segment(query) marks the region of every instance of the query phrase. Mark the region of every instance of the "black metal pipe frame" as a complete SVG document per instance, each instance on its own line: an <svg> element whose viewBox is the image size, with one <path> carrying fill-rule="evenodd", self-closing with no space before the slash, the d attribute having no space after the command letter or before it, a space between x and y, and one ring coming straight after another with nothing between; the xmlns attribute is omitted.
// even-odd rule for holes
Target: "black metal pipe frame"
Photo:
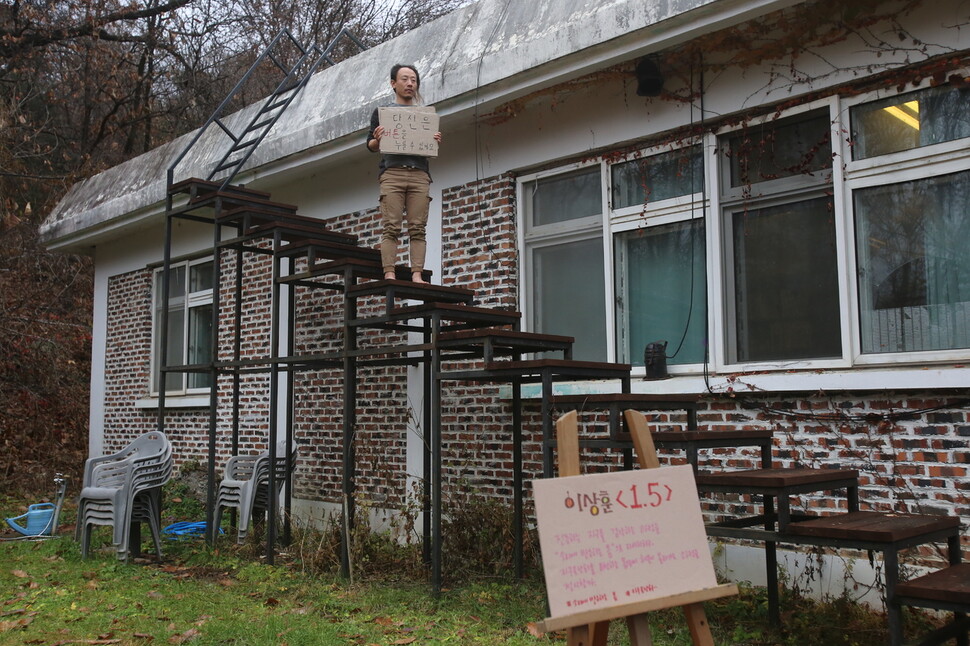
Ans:
<svg viewBox="0 0 970 646"><path fill-rule="evenodd" d="M439 593L442 585L442 524L443 508L442 485L442 433L441 410L443 381L468 377L443 374L441 368L443 355L440 340L444 315L440 311L418 314L422 327L408 327L406 331L421 331L424 339L419 358L409 357L379 361L375 365L424 364L424 465L424 557L430 566L433 589ZM341 567L344 576L350 576L350 536L355 523L356 459L355 441L358 356L358 329L359 324L356 297L346 288L358 279L353 269L344 271L344 344L340 354L344 375L343 474L343 491L345 522L345 539L342 546ZM287 325L288 333L286 357L280 356L280 310L284 284L279 235L273 239L270 347L272 355L268 360L270 379L269 447L270 461L266 557L269 564L274 562L278 506L276 461L279 430L279 374L281 363L293 356L296 319L295 292L288 283ZM523 576L524 498L521 374L485 376L486 381L510 382L513 387L512 407L513 479L514 565L517 576ZM238 417L240 382L243 274L243 248L237 248L236 303L233 314L235 333L232 362L233 382L234 455L238 449ZM541 400L545 475L551 475L551 444L553 371L545 369L541 371L542 395ZM214 513L216 491L214 471L216 428L215 403L210 406L209 461L209 507ZM287 395L286 426L292 428L295 407L294 370L287 367ZM214 266L214 282L221 286L220 226L216 223L213 246L217 250ZM218 349L220 297L216 287L213 298L213 347ZM287 515L292 501L290 469L293 450L288 441L286 452ZM217 362L213 361L211 368L213 379L210 402L217 402ZM622 392L629 392L629 378L622 379ZM210 515L210 540L214 542L217 528L212 527ZM393 348L404 353L411 346ZM221 209L221 200L217 200L216 213ZM246 248L250 251L262 253L258 248Z"/></svg>
<svg viewBox="0 0 970 646"><path fill-rule="evenodd" d="M161 292L162 307L158 343L158 407L157 430L164 433L166 406L167 353L169 338L169 309L171 278L172 219L177 216L174 207L175 170L211 125L216 124L233 143L210 172L206 181L211 181L223 171L228 171L216 191L225 191L258 145L322 63L334 64L331 54L340 40L346 36L362 50L368 48L348 30L343 27L324 50L316 45L305 47L286 28L280 31L166 170L165 228ZM207 476L207 541L212 546L219 532L214 523L216 499L215 474L215 457L217 441L218 391L222 362L218 362L221 277L221 226L218 221L223 204L220 196L213 203L213 253L212 356L209 363L210 387ZM278 497L276 491L276 455L279 356L278 329L279 303L278 260L279 236L274 238L274 269L271 342L270 378L271 382L270 427L269 519L267 557L272 562ZM221 121L223 113L266 59L270 59L285 75L241 134L236 135ZM242 249L236 249L236 306L234 310L235 335L232 354L232 455L238 454L242 296ZM288 68L272 52L283 41L291 43L301 53L297 63ZM291 495L292 442L287 441L285 476L287 492L285 537L289 540L289 518ZM295 404L292 371L288 371L286 424L288 429L292 428ZM345 431L345 439L352 439L353 414ZM350 358L350 364L345 363L345 375L356 369L355 360ZM227 164L229 157L241 151L242 155ZM353 460L352 450L349 456L345 455L345 474L347 459ZM347 391L355 402L356 391ZM206 219L185 215L200 222ZM293 344L292 328L288 343ZM258 133L254 138L246 139L251 133ZM292 345L286 355L292 355Z"/></svg>
<svg viewBox="0 0 970 646"><path fill-rule="evenodd" d="M551 397L552 391L552 375L547 371L543 371L541 378L541 417L543 444L543 478L554 478L553 457L550 443L554 440L553 429Z"/></svg>
<svg viewBox="0 0 970 646"><path fill-rule="evenodd" d="M431 537L432 525L431 484L432 480L431 469L431 456L429 431L436 423L432 413L432 403L430 395L436 382L438 367L434 364L431 350L426 348L423 352L425 365L423 377L424 393L423 404L424 402L422 438L422 492L423 496L422 505L422 555L424 564L429 568L432 563L432 550ZM424 321L423 339L425 344L428 348L432 347L432 332L430 322Z"/></svg>
<svg viewBox="0 0 970 646"><path fill-rule="evenodd" d="M962 599L954 598L947 600L932 599L921 597L911 597L904 594L896 593L888 603L892 604L896 612L901 616L903 606L912 606L952 612L953 616L950 621L923 636L918 642L910 642L918 646L938 646L955 639L957 646L967 646L970 641L970 619L967 615L968 606ZM950 566L959 566L962 562L961 542L959 534L947 538L948 548L948 561ZM898 641L903 642L903 628L901 620L898 627L899 635Z"/></svg>
<svg viewBox="0 0 970 646"><path fill-rule="evenodd" d="M287 432L286 453L284 473L286 474L284 501L283 545L290 545L292 538L292 473L294 465L295 421L295 372L291 370L286 370L287 380L286 384L287 400L285 427ZM295 350L296 307L295 302L297 286L291 284L287 286L286 292L288 296L286 357L293 357ZM294 264L292 259L286 259L287 275L292 273Z"/></svg>
<svg viewBox="0 0 970 646"><path fill-rule="evenodd" d="M431 369L435 374L434 383L431 392L429 404L433 413L433 422L430 430L431 472L431 505L432 509L431 530L431 543L432 585L435 593L440 593L442 586L442 548L441 525L442 504L441 469L442 465L441 396L441 353L437 342L441 326L441 316L436 312L431 318Z"/></svg>
<svg viewBox="0 0 970 646"><path fill-rule="evenodd" d="M215 367L219 348L219 314L221 307L221 269L222 253L219 245L222 228L218 221L222 206L222 199L216 199L214 206L213 241L212 246L213 254L212 325L210 340L211 351L210 362L209 420L207 468L207 493L206 532L209 546L214 545L219 532L214 523L217 500L217 485L215 464L217 444L218 396L218 372Z"/></svg>
<svg viewBox="0 0 970 646"><path fill-rule="evenodd" d="M521 394L522 380L517 377L512 377L510 383L512 391L511 434L513 449L513 567L517 578L523 578L525 568L523 551L525 518L524 511L524 480L522 470L523 453L522 448L523 435L522 430L522 398ZM519 361L522 357L522 353L516 352L510 358ZM488 357L490 352L483 348L483 353ZM514 328L517 332L520 328L517 323Z"/></svg>
<svg viewBox="0 0 970 646"><path fill-rule="evenodd" d="M243 292L243 266L244 258L242 248L236 248L235 253L236 272L235 278L234 328L233 351L233 360L234 364L232 384L232 401L233 405L230 455L234 456L238 455L239 443L239 413L241 393L241 374L238 364L241 358L241 342L242 332L241 328ZM230 521L231 527L236 527L238 520L236 508L231 508ZM212 538L213 542L218 535L218 528L214 528Z"/></svg>
<svg viewBox="0 0 970 646"><path fill-rule="evenodd" d="M357 318L357 310L356 299L348 293L347 287L353 280L353 273L346 269L344 285L344 349L343 362L344 384L343 417L343 452L342 487L344 522L344 538L341 551L341 575L346 578L350 576L351 560L351 549L350 540L353 529L355 513L355 473L356 455L354 442L356 421L357 377L357 358L353 353L357 348L358 339L357 328L349 323Z"/></svg>
<svg viewBox="0 0 970 646"><path fill-rule="evenodd" d="M166 388L166 374L169 327L170 273L171 261L172 221L173 217L170 213L172 209L172 198L169 193L166 202L166 211L162 274L161 279L161 315L157 355L157 369L158 407L157 428L158 432L163 433L165 424Z"/></svg>
<svg viewBox="0 0 970 646"><path fill-rule="evenodd" d="M280 284L280 258L275 252L281 247L278 233L273 240L271 303L270 349L271 354L270 377L269 418L268 422L269 436L268 440L269 466L267 500L266 556L267 562L272 565L275 561L275 549L277 530L278 497L277 480L277 445L279 434L278 422L279 402L279 346L280 295L282 288Z"/></svg>

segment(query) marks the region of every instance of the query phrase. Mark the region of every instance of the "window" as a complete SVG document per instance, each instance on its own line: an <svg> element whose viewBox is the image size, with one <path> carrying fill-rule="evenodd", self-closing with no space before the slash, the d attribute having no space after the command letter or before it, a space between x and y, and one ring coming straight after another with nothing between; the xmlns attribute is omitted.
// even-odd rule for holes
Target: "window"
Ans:
<svg viewBox="0 0 970 646"><path fill-rule="evenodd" d="M703 161L699 145L615 164L611 168L611 186L612 208L617 209L633 206L643 206L669 199L702 192L704 175L703 170Z"/></svg>
<svg viewBox="0 0 970 646"><path fill-rule="evenodd" d="M970 170L941 176L857 190L854 195L859 265L860 323L863 353L925 351L970 348Z"/></svg>
<svg viewBox="0 0 970 646"><path fill-rule="evenodd" d="M725 179L721 202L724 206L727 287L726 346L728 363L829 359L842 357L838 255L831 177L832 142L829 112L825 109L756 125L721 138L726 157L722 174Z"/></svg>
<svg viewBox="0 0 970 646"><path fill-rule="evenodd" d="M667 342L668 365L700 363L706 359L706 297L705 248L703 220L699 220L654 226L647 229L621 232L616 237L616 284L621 287L617 300L618 327L626 333L620 333L621 345L619 355L623 361L643 366L643 351L650 342Z"/></svg>
<svg viewBox="0 0 970 646"><path fill-rule="evenodd" d="M168 346L164 365L175 366L208 364L212 357L212 314L213 262L209 260L172 264L169 269L168 330ZM208 389L211 384L210 372L173 372L165 374L166 393L183 393L191 390ZM161 343L160 332L164 300L162 294L162 269L154 273L154 366L152 372L152 392L158 392L158 359L161 355Z"/></svg>
<svg viewBox="0 0 970 646"><path fill-rule="evenodd" d="M851 112L853 131L853 159L864 159L955 140L970 137L970 111L968 107L968 90L949 86L941 86L921 90L867 103L854 107Z"/></svg>
<svg viewBox="0 0 970 646"><path fill-rule="evenodd" d="M860 350L863 356L891 353L948 352L970 349L970 171L966 171L968 151L966 141L970 134L970 91L944 84L856 105L850 109L854 159L866 161L848 166L854 220Z"/></svg>
<svg viewBox="0 0 970 646"><path fill-rule="evenodd" d="M729 213L733 256L734 336L729 362L749 362L841 357L841 345L835 232L831 201L823 196L804 200Z"/></svg>
<svg viewBox="0 0 970 646"><path fill-rule="evenodd" d="M705 361L707 351L706 258L703 210L695 205L696 194L703 192L703 159L698 145L611 165L611 198L614 236L617 357L638 367L644 365L644 350L648 343L667 342L667 365L698 364Z"/></svg>
<svg viewBox="0 0 970 646"><path fill-rule="evenodd" d="M526 217L527 273L531 301L529 315L532 331L575 337L573 352L575 359L601 361L607 358L607 337L605 307L605 268L602 238L602 222L603 202L601 172L599 165L562 174L532 180L523 184Z"/></svg>

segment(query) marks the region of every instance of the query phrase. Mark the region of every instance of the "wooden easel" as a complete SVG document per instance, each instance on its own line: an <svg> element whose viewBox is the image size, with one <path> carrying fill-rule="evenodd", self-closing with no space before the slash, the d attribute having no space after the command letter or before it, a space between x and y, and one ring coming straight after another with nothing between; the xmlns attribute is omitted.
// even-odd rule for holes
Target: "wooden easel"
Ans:
<svg viewBox="0 0 970 646"><path fill-rule="evenodd" d="M703 605L705 601L737 594L738 590L736 584L724 584L712 588L592 611L560 619L550 618L540 623L540 628L546 631L567 628L567 643L571 646L606 646L611 619L625 617L629 632L631 646L653 646L646 612L682 605L694 646L715 646ZM560 477L581 475L577 415L576 411L571 411L557 420L558 465ZM646 469L660 466L645 416L637 410L626 410L624 414L634 445L640 467ZM564 625L563 620L573 625Z"/></svg>

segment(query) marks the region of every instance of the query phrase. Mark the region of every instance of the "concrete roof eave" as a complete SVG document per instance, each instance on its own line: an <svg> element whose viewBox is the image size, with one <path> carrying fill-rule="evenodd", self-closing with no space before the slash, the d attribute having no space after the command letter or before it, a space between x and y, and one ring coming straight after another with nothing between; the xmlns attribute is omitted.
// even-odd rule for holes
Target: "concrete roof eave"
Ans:
<svg viewBox="0 0 970 646"><path fill-rule="evenodd" d="M652 0L535 0L526 4L501 0L482 0L316 73L253 155L238 179L249 182L254 174L263 177L303 164L345 154L361 145L372 107L389 99L387 72L392 62L413 62L421 71L423 96L445 119L497 104L798 3L802 0ZM163 214L168 169L195 133L191 133L73 186L42 225L40 234L49 248L80 253ZM211 127L176 169L175 181L192 176L205 177L229 142L217 127ZM241 131L257 104L225 119Z"/></svg>

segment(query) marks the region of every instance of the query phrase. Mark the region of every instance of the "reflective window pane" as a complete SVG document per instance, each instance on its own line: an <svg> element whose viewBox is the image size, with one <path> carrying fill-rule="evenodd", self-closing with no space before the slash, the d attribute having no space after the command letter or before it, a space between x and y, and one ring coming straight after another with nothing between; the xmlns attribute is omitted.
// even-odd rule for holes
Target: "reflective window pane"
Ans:
<svg viewBox="0 0 970 646"><path fill-rule="evenodd" d="M601 361L606 360L606 328L604 263L601 238L597 238L538 248L533 251L533 272L534 330L542 333L575 336L574 359Z"/></svg>
<svg viewBox="0 0 970 646"><path fill-rule="evenodd" d="M860 320L863 353L944 350L970 347L970 170L948 175L854 191L854 198L859 266Z"/></svg>
<svg viewBox="0 0 970 646"><path fill-rule="evenodd" d="M970 136L970 91L947 86L942 86L904 94L857 106L851 109L851 117L854 159L862 159L916 148Z"/></svg>
<svg viewBox="0 0 970 646"><path fill-rule="evenodd" d="M196 292L210 290L213 286L213 261L192 265L190 275L190 292Z"/></svg>
<svg viewBox="0 0 970 646"><path fill-rule="evenodd" d="M173 302L181 302L186 293L185 265L172 267L169 270L169 294ZM161 272L155 272L155 284L156 304L161 302L163 285Z"/></svg>
<svg viewBox="0 0 970 646"><path fill-rule="evenodd" d="M830 200L826 197L732 214L735 291L735 318L736 342L732 359L739 362L841 357L839 295L836 255L836 232Z"/></svg>
<svg viewBox="0 0 970 646"><path fill-rule="evenodd" d="M192 365L208 363L212 356L212 345L211 341L212 329L212 319L213 309L211 305L206 305L192 308L189 312L189 319L187 364ZM211 381L209 373L189 373L188 380L190 388L208 387Z"/></svg>
<svg viewBox="0 0 970 646"><path fill-rule="evenodd" d="M168 323L168 342L165 365L179 365L183 364L184 334L185 327L184 314L184 308L179 306L169 308ZM178 373L166 373L165 382L167 391L173 391L182 390L183 376ZM162 348L160 330L161 312L157 309L155 336L155 358L160 357ZM160 363L156 360L151 381L153 390L157 390Z"/></svg>
<svg viewBox="0 0 970 646"><path fill-rule="evenodd" d="M530 182L525 185L526 199L528 204L531 226L541 226L602 214L602 198L600 166L595 166L591 168Z"/></svg>
<svg viewBox="0 0 970 646"><path fill-rule="evenodd" d="M700 147L695 146L612 165L611 172L612 205L615 209L645 204L701 192L703 188L703 160Z"/></svg>
<svg viewBox="0 0 970 646"><path fill-rule="evenodd" d="M643 351L649 342L667 341L668 365L704 362L706 347L706 279L705 246L703 222L698 220L626 232L617 236L618 275L617 313L622 345L620 355L635 365L644 365Z"/></svg>
<svg viewBox="0 0 970 646"><path fill-rule="evenodd" d="M185 321L185 265L169 268L169 291L170 295L168 313L168 342L164 365L182 365L183 357ZM161 332L163 295L162 272L155 272L154 299L154 337L156 361L151 379L152 389L157 391L160 362L158 358L162 356ZM182 390L182 375L175 373L167 373L165 378L166 390Z"/></svg>
<svg viewBox="0 0 970 646"><path fill-rule="evenodd" d="M830 120L827 111L812 113L751 126L730 135L727 141L727 154L729 158L731 187L737 187L798 175L811 174L831 167L832 157Z"/></svg>

